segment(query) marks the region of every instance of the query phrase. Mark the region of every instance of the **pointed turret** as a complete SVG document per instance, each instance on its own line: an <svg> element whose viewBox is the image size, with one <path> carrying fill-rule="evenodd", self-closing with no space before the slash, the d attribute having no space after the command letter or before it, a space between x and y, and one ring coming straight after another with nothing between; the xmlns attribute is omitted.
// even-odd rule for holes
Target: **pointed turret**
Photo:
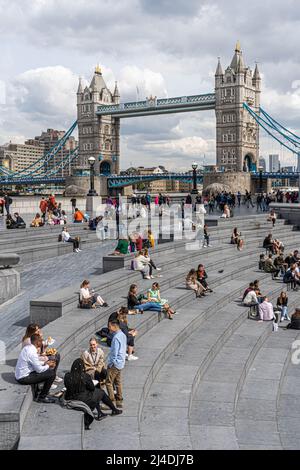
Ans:
<svg viewBox="0 0 300 470"><path fill-rule="evenodd" d="M218 63L215 75L217 77L222 76L224 74L223 71L220 59L220 56L218 59Z"/></svg>
<svg viewBox="0 0 300 470"><path fill-rule="evenodd" d="M83 93L82 78L80 77L79 77L79 83L78 87L77 94L79 94Z"/></svg>
<svg viewBox="0 0 300 470"><path fill-rule="evenodd" d="M261 79L260 73L258 68L258 64L256 63L255 69L253 77L254 82L255 81L260 81Z"/></svg>
<svg viewBox="0 0 300 470"><path fill-rule="evenodd" d="M116 80L115 85L115 87L113 95L113 98L114 102L118 104L120 101L120 93L118 88L118 84Z"/></svg>
<svg viewBox="0 0 300 470"><path fill-rule="evenodd" d="M239 60L241 60L241 63L240 68L241 68L245 69L245 65L241 49L241 46L239 40L236 45L235 52L235 53L231 62L231 64L230 66L232 70L236 72L239 65Z"/></svg>
<svg viewBox="0 0 300 470"><path fill-rule="evenodd" d="M238 74L241 73L244 73L245 69L244 61L242 55L238 58L237 68L236 66L235 72Z"/></svg>
<svg viewBox="0 0 300 470"><path fill-rule="evenodd" d="M107 88L103 78L101 69L99 65L97 65L95 69L94 75L92 80L90 86L92 92L98 92L100 93L103 88Z"/></svg>

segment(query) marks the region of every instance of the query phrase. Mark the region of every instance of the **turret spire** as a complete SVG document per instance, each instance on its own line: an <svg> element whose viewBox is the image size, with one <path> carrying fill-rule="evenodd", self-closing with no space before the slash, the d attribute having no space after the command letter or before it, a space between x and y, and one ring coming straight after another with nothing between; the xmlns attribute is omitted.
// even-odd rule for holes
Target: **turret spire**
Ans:
<svg viewBox="0 0 300 470"><path fill-rule="evenodd" d="M220 61L220 57L218 57L218 63L216 71L215 76L221 76L223 75L223 71L222 66Z"/></svg>

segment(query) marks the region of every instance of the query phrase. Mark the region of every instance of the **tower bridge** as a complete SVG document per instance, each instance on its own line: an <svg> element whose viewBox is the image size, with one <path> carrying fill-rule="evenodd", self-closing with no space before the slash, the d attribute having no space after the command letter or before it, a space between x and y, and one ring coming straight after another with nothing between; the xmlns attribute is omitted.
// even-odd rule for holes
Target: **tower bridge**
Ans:
<svg viewBox="0 0 300 470"><path fill-rule="evenodd" d="M216 165L224 171L224 175L230 173L246 175L253 181L265 179L298 178L298 174L276 173L261 174L258 170L259 148L259 132L261 127L272 137L297 155L300 148L300 138L276 121L260 107L261 78L257 63L254 72L246 65L239 41L237 42L231 64L224 71L219 58L215 74L215 90L205 94L167 98L148 97L144 100L125 103L121 103L117 81L112 92L106 84L100 66L96 67L90 86L84 86L80 78L77 93L77 120L58 143L42 158L26 169L16 173L9 168L0 168L0 185L44 184L50 182L81 185L84 179L87 185L90 172L89 157L95 158L95 176L99 178L101 195L106 194L109 188L120 188L143 181L153 181L157 179L176 179L184 181L192 181L192 176L188 173L175 173L140 176L136 175L120 176L120 125L121 119L137 117L164 115L171 113L214 111L216 118ZM53 158L72 133L78 125L79 145L66 160L61 162L60 169L74 160L73 174L68 178L58 178L54 170L49 171L47 163ZM211 178L221 181L226 178L220 173L214 173ZM199 172L197 177L199 182L204 178ZM244 182L247 178L240 178Z"/></svg>

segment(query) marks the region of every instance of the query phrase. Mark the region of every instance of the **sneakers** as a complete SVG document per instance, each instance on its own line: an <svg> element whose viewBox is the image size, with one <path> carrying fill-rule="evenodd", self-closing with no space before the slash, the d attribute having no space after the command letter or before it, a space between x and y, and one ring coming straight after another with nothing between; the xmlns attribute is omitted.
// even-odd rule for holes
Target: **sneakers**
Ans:
<svg viewBox="0 0 300 470"><path fill-rule="evenodd" d="M77 249L74 250L75 253L79 253L79 250Z"/></svg>
<svg viewBox="0 0 300 470"><path fill-rule="evenodd" d="M128 356L127 360L130 361L134 361L138 360L138 357L133 355L134 354L132 354Z"/></svg>
<svg viewBox="0 0 300 470"><path fill-rule="evenodd" d="M56 403L56 400L54 398L48 397L41 397L37 399L37 402L47 404L51 404Z"/></svg>
<svg viewBox="0 0 300 470"><path fill-rule="evenodd" d="M78 252L82 252L82 250L78 248Z"/></svg>
<svg viewBox="0 0 300 470"><path fill-rule="evenodd" d="M146 276L146 277L143 278L149 280L152 278L150 276Z"/></svg>
<svg viewBox="0 0 300 470"><path fill-rule="evenodd" d="M156 268L157 271L161 271L161 268Z"/></svg>
<svg viewBox="0 0 300 470"><path fill-rule="evenodd" d="M56 383L60 383L63 382L63 379L58 376L56 376L55 381Z"/></svg>
<svg viewBox="0 0 300 470"><path fill-rule="evenodd" d="M54 390L57 389L58 386L54 384L52 384L50 390Z"/></svg>
<svg viewBox="0 0 300 470"><path fill-rule="evenodd" d="M119 409L115 409L117 410L113 410L111 414L111 416L119 415L123 413L123 411Z"/></svg>

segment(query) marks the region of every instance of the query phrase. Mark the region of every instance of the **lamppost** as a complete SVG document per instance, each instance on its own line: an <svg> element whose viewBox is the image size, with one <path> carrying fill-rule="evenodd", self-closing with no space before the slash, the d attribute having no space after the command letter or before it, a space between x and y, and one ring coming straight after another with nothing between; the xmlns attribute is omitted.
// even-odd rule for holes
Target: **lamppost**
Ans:
<svg viewBox="0 0 300 470"><path fill-rule="evenodd" d="M89 196L98 196L97 192L95 190L94 184L95 168L95 164L96 160L94 157L90 157L89 156L88 161L90 165L90 189L88 195Z"/></svg>
<svg viewBox="0 0 300 470"><path fill-rule="evenodd" d="M263 167L260 166L258 169L259 171L259 193L261 194L263 191L263 180L262 175L263 171Z"/></svg>
<svg viewBox="0 0 300 470"><path fill-rule="evenodd" d="M197 172L198 164L195 162L192 163L193 175L193 187L192 194L198 194L197 185Z"/></svg>

